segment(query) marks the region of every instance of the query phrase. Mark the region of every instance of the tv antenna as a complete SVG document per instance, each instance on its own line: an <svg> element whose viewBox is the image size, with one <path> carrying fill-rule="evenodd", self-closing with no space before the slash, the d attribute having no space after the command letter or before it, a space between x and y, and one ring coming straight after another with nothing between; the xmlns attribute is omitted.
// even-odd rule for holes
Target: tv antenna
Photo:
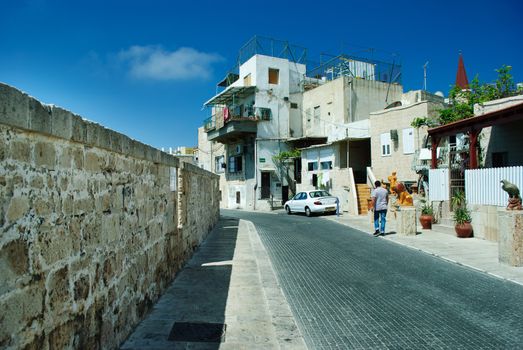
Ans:
<svg viewBox="0 0 523 350"><path fill-rule="evenodd" d="M424 73L424 91L428 90L427 89L427 67L429 63L429 61L428 61L423 65Z"/></svg>

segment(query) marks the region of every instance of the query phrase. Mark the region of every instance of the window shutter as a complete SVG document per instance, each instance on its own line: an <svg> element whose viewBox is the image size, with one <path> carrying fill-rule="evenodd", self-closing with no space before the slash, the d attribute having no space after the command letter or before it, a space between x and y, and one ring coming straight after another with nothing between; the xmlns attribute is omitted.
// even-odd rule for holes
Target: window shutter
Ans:
<svg viewBox="0 0 523 350"><path fill-rule="evenodd" d="M403 140L403 153L406 154L410 154L414 153L415 149L414 144L414 129L412 128L406 128L408 129L403 129L402 142Z"/></svg>

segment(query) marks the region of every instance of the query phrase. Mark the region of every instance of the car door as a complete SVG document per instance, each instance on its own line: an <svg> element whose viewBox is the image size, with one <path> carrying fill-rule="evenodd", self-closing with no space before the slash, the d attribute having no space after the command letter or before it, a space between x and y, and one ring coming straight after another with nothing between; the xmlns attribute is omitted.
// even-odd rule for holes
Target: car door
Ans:
<svg viewBox="0 0 523 350"><path fill-rule="evenodd" d="M300 212L304 212L305 210L305 201L307 197L307 194L304 192L300 192L302 193L299 193L295 201L294 202L294 211Z"/></svg>
<svg viewBox="0 0 523 350"><path fill-rule="evenodd" d="M291 211L296 211L296 204L298 200L301 195L301 193L297 193L289 202L288 204Z"/></svg>

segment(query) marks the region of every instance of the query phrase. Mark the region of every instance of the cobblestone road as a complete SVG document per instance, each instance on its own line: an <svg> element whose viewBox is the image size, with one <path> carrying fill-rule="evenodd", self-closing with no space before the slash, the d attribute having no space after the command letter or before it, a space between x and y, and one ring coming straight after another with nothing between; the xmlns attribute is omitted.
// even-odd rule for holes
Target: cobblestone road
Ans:
<svg viewBox="0 0 523 350"><path fill-rule="evenodd" d="M300 215L268 214L223 210L222 214L252 221L255 225L307 344L311 349L523 349L523 291L522 287L393 243L317 217L308 218Z"/></svg>

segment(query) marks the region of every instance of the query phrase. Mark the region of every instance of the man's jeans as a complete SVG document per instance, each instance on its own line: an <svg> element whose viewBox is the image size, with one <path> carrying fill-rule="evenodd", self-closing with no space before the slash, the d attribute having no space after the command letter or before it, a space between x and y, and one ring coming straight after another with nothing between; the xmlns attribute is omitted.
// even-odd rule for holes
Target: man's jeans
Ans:
<svg viewBox="0 0 523 350"><path fill-rule="evenodd" d="M383 210L375 210L374 213L374 227L377 232L378 229L381 233L385 233L385 227L386 221L387 209ZM381 227L380 224L380 220L381 222Z"/></svg>

